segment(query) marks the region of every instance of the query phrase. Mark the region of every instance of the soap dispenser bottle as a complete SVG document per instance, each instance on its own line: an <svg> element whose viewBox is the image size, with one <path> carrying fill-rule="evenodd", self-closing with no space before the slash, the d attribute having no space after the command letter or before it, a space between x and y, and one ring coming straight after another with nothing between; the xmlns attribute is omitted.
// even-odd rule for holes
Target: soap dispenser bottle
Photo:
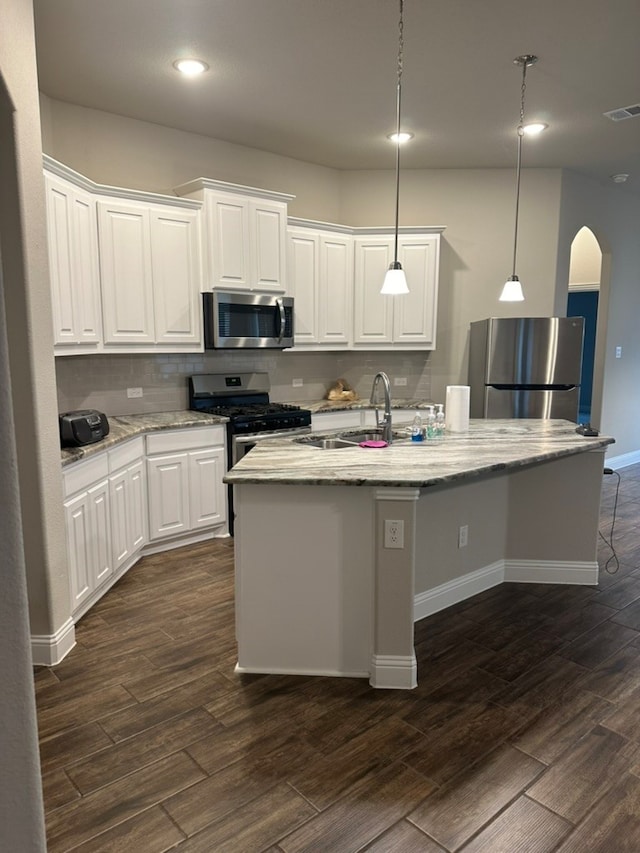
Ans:
<svg viewBox="0 0 640 853"><path fill-rule="evenodd" d="M422 420L418 410L417 410L412 424L411 433L411 440L415 442L422 442L424 437L423 432Z"/></svg>
<svg viewBox="0 0 640 853"><path fill-rule="evenodd" d="M436 417L435 430L437 438L443 438L445 431L445 417L444 408L443 404L436 404L436 410L437 408Z"/></svg>
<svg viewBox="0 0 640 853"><path fill-rule="evenodd" d="M434 410L434 407L431 405L427 407L427 414L426 435L427 439L432 439L436 437L436 418Z"/></svg>

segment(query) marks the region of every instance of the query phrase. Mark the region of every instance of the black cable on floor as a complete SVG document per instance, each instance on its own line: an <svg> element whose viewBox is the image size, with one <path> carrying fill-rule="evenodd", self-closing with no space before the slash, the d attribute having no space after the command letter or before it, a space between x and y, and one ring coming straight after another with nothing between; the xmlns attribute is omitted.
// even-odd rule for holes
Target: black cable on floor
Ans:
<svg viewBox="0 0 640 853"><path fill-rule="evenodd" d="M615 574L619 569L619 562L613 542L614 530L615 526L617 509L619 492L621 477L619 473L610 468L604 468L604 475L613 475L617 477L617 481L611 527L608 540L599 529L599 535L612 552L611 556L609 557L604 566L604 570L611 574ZM614 561L615 568L610 569L609 564Z"/></svg>

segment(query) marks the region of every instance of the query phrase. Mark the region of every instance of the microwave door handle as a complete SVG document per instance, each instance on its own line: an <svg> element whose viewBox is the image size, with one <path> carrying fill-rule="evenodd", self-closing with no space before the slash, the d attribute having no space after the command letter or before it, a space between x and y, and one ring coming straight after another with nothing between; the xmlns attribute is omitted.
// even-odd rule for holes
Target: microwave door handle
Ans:
<svg viewBox="0 0 640 853"><path fill-rule="evenodd" d="M283 302L281 298L276 298L276 304L279 310L280 322L280 327L279 332L278 343L281 343L284 335L286 324L286 316Z"/></svg>

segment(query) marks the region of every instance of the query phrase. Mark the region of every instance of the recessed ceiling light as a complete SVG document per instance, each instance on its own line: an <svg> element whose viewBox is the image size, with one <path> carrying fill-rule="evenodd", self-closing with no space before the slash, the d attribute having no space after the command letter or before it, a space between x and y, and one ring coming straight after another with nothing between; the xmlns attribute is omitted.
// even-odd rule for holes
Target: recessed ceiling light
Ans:
<svg viewBox="0 0 640 853"><path fill-rule="evenodd" d="M402 132L399 134L395 133L388 134L387 137L391 142L402 144L410 140L414 137L413 133L406 132Z"/></svg>
<svg viewBox="0 0 640 853"><path fill-rule="evenodd" d="M523 132L528 135L533 136L537 135L544 131L549 126L545 123L539 122L534 122L526 124L522 127Z"/></svg>
<svg viewBox="0 0 640 853"><path fill-rule="evenodd" d="M629 173L619 173L611 176L611 180L616 183L625 183L629 177Z"/></svg>
<svg viewBox="0 0 640 853"><path fill-rule="evenodd" d="M196 76L208 70L209 68L208 64L201 60L195 59L181 59L174 61L173 65L178 71L187 76Z"/></svg>

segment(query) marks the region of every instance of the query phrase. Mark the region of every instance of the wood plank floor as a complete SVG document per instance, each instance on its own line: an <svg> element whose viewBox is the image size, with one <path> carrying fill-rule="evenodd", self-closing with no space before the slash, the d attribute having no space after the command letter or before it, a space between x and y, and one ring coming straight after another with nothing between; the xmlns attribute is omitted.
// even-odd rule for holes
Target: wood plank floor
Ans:
<svg viewBox="0 0 640 853"><path fill-rule="evenodd" d="M503 584L415 625L420 687L413 691L375 691L363 680L272 676L235 675L232 541L210 542L143 559L78 623L76 647L59 666L35 671L49 852L138 853L279 853L368 851L410 853L520 853L640 851L640 465L622 470L615 543L621 565L613 575L603 569L611 551L601 542L599 587ZM615 495L616 475L604 476L601 528L608 536Z"/></svg>

